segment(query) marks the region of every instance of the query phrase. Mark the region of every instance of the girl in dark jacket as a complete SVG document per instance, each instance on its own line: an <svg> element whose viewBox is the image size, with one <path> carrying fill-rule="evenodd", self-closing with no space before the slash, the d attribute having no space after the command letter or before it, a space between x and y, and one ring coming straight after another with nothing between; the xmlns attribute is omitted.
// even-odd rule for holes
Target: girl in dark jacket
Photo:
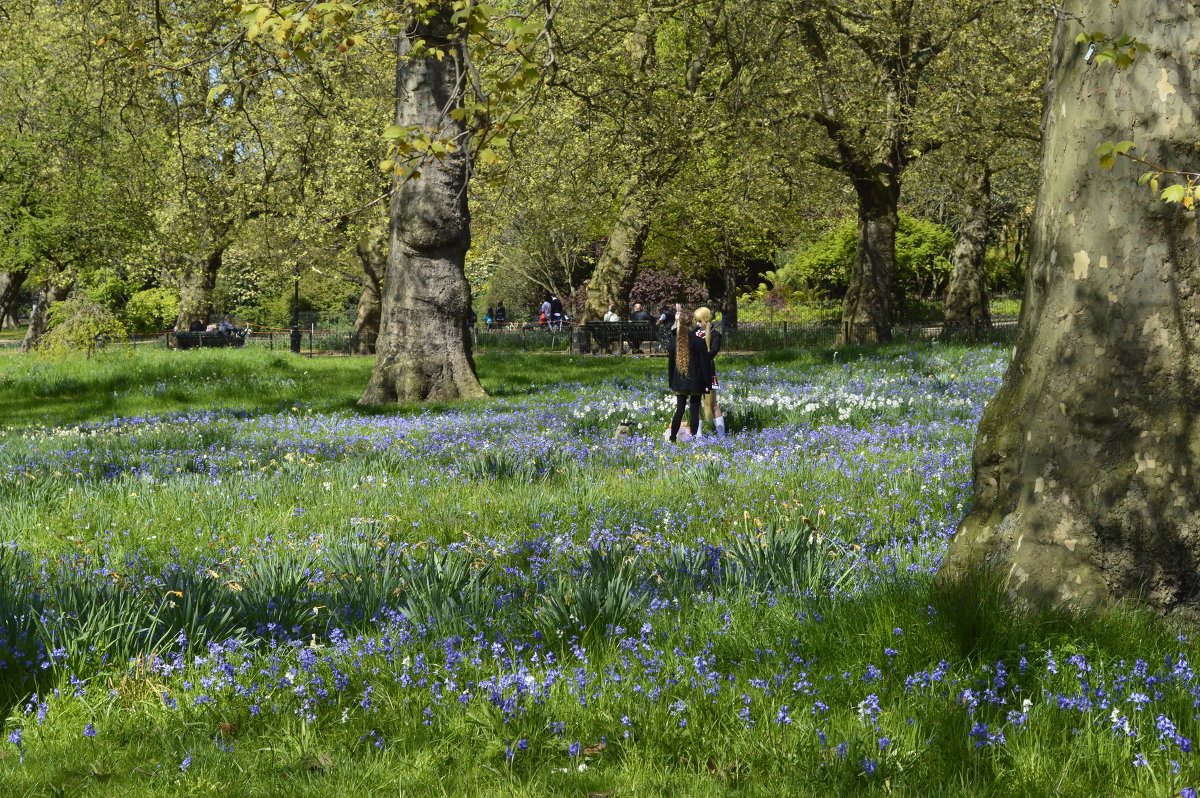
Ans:
<svg viewBox="0 0 1200 798"><path fill-rule="evenodd" d="M669 432L669 440L673 442L677 437L685 410L689 410L689 429L693 437L698 433L700 421L700 407L702 396L711 389L712 377L712 363L703 337L697 334L692 313L684 310L678 317L677 332L668 351L668 372L670 389L676 393L677 405Z"/></svg>

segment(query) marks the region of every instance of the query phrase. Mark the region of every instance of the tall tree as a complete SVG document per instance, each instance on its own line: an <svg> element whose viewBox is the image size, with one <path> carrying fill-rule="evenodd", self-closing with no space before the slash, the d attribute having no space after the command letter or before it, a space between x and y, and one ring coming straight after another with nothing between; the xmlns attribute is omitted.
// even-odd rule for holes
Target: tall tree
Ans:
<svg viewBox="0 0 1200 798"><path fill-rule="evenodd" d="M473 398L485 395L475 373L466 320L471 291L464 274L464 261L471 235L467 193L469 149L463 145L468 130L461 113L467 69L461 32L454 23L450 4L438 4L428 19L416 23L401 35L397 73L396 126L433 132L434 139L452 142L452 147L425 163L418 178L400 176L392 201L390 246L381 304L381 327L374 370L361 400L364 404Z"/></svg>
<svg viewBox="0 0 1200 798"><path fill-rule="evenodd" d="M289 2L240 3L251 36L271 35L303 60L312 56L317 43L340 39L339 51L398 31L395 122L383 132L394 144L380 168L396 174L391 194L388 269L383 281L380 330L375 367L361 401L365 404L469 398L484 395L474 371L465 321L471 292L464 274L464 257L471 239L467 191L473 160L496 161L520 121L505 101L537 81L541 71L527 54L542 37L543 24L529 21L535 12L531 4L517 4L512 8L438 0L415 3L318 4L293 0Z"/></svg>
<svg viewBox="0 0 1200 798"><path fill-rule="evenodd" d="M1195 425L1200 408L1200 252L1197 248L1195 120L1200 100L1189 88L1200 67L1194 43L1200 35L1200 7L1175 0L1068 0L1060 11L1047 96L1041 187L1034 219L1030 268L1015 354L1000 391L984 412L974 454L974 499L943 564L943 578L961 577L980 564L998 566L1010 593L1037 604L1064 602L1090 604L1121 596L1140 596L1161 607L1194 604L1200 596L1200 432ZM1131 189L1145 167L1129 161L1130 145L1103 142L1135 136L1140 157L1157 166L1146 174L1173 204ZM1105 37L1132 36L1149 50L1114 75L1112 61L1127 62L1136 44ZM1088 43L1075 41L1079 31L1098 31L1100 57L1089 58Z"/></svg>
<svg viewBox="0 0 1200 798"><path fill-rule="evenodd" d="M974 46L982 17L1013 5L1009 0L934 0L918 3L908 0L874 0L851 4L838 0L799 0L790 5L801 61L796 95L801 98L799 116L822 130L828 146L809 154L815 162L844 176L857 198L858 246L842 313L844 340L856 344L890 339L892 282L895 268L894 252L901 184L905 171L918 159L953 136L953 115L943 100L953 87L952 62L942 56L952 48L967 48L985 58Z"/></svg>
<svg viewBox="0 0 1200 798"><path fill-rule="evenodd" d="M975 330L991 328L989 303L984 266L988 239L991 191L991 169L986 163L975 162L962 184L962 215L951 260L952 270L945 300L945 326L947 330Z"/></svg>
<svg viewBox="0 0 1200 798"><path fill-rule="evenodd" d="M619 162L624 170L615 186L611 220L604 246L587 287L584 320L599 320L611 305L624 307L636 276L666 184L698 155L698 143L725 124L719 100L739 76L740 62L729 57L736 21L725 0L709 0L695 5L663 6L632 0L617 3L580 0L563 8L568 23L558 25L557 62L550 84L580 100L581 123L606 129L609 139L602 157Z"/></svg>

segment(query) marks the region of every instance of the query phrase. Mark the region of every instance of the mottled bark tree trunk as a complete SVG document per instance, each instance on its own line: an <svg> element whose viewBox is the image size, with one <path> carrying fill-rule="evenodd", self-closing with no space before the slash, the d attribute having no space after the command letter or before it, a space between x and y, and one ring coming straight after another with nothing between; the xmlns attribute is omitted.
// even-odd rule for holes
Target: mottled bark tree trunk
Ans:
<svg viewBox="0 0 1200 798"><path fill-rule="evenodd" d="M54 303L63 301L69 296L72 282L61 284L50 282L42 290L30 319L30 323L20 348L20 352L27 353L35 349L43 336L48 331L49 309Z"/></svg>
<svg viewBox="0 0 1200 798"><path fill-rule="evenodd" d="M460 54L461 42L454 38L450 5L438 3L436 15L400 36L396 123L433 131L438 138L457 140L457 151L422 164L420 177L401 182L391 202L390 245L381 306L381 322L374 370L361 402L367 404L475 398L485 395L475 372L466 320L470 291L464 272L464 257L470 243L470 219L467 198L468 157L463 122L452 119L449 112L461 105L464 62ZM431 54L408 59L414 40L446 53L440 60Z"/></svg>
<svg viewBox="0 0 1200 798"><path fill-rule="evenodd" d="M848 288L843 303L842 326L838 345L876 343L891 340L890 303L895 264L895 241L898 224L899 181L856 180L858 200L858 242Z"/></svg>
<svg viewBox="0 0 1200 798"><path fill-rule="evenodd" d="M1151 47L1127 71L1087 63L1069 22L1059 22L1047 99L1041 185L1031 240L1031 259L1015 354L1000 392L984 413L974 455L974 496L971 509L943 562L942 578L959 578L979 563L1001 568L1009 593L1039 605L1060 602L1091 604L1122 596L1139 596L1162 608L1197 604L1200 581L1200 432L1195 424L1200 407L1200 254L1196 213L1163 202L1135 183L1145 168L1120 157L1114 169L1102 170L1093 151L1104 140L1137 139L1139 155L1169 168L1192 171L1200 165L1195 128L1200 99L1192 82L1200 70L1200 7L1195 0L1143 0L1112 5L1108 0L1067 0L1063 20L1079 14L1088 29L1133 35Z"/></svg>
<svg viewBox="0 0 1200 798"><path fill-rule="evenodd" d="M650 227L652 208L656 186L645 176L640 174L629 181L623 193L619 215L587 287L583 323L602 319L610 304L614 305L622 315L629 299L629 293L634 283Z"/></svg>
<svg viewBox="0 0 1200 798"><path fill-rule="evenodd" d="M363 286L357 308L355 327L355 352L364 355L376 354L376 342L380 327L381 307L381 289L387 263L386 241L380 240L373 235L366 235L357 243L356 252L363 270Z"/></svg>
<svg viewBox="0 0 1200 798"><path fill-rule="evenodd" d="M990 171L986 165L980 165L976 177L966 189L963 218L952 257L952 271L946 296L945 313L945 331L949 333L986 330L991 328L990 312L984 267L989 226L990 200Z"/></svg>
<svg viewBox="0 0 1200 798"><path fill-rule="evenodd" d="M10 272L0 272L0 329L16 326L19 295L28 275L23 271L12 271Z"/></svg>
<svg viewBox="0 0 1200 798"><path fill-rule="evenodd" d="M188 262L181 277L180 284L181 301L179 317L175 326L175 331L186 331L193 320L200 319L210 323L214 321L213 317L213 299L217 278L223 262L224 246L215 249L202 259L197 258Z"/></svg>
<svg viewBox="0 0 1200 798"><path fill-rule="evenodd" d="M725 331L730 332L736 330L738 322L738 302L737 297L738 279L738 270L736 262L726 252L722 257L721 269L724 292L721 308L722 312L722 319Z"/></svg>

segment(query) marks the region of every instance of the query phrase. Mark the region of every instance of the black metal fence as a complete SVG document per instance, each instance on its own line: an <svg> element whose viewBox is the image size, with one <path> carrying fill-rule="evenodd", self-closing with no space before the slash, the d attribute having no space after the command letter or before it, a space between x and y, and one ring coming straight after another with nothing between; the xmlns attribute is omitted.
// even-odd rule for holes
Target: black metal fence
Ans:
<svg viewBox="0 0 1200 798"><path fill-rule="evenodd" d="M657 355L666 352L657 335L652 340L610 340L600 347L584 327L565 325L558 330L527 325L513 325L503 328L476 327L469 332L475 352L552 352L578 354L636 354ZM833 347L850 332L842 325L801 324L790 322L744 322L726 333L724 348L728 351L773 351L801 347ZM894 342L929 342L937 340L991 341L1008 342L1015 339L1017 320L1013 318L998 318L988 327L981 326L949 328L941 323L913 323L892 325L891 336ZM375 349L375 334L361 335L351 332L310 329L300 331L299 352L304 355L372 355ZM243 338L231 337L226 346L285 351L293 350L292 332L288 331L250 331ZM130 336L128 343L181 349L173 332L154 335Z"/></svg>

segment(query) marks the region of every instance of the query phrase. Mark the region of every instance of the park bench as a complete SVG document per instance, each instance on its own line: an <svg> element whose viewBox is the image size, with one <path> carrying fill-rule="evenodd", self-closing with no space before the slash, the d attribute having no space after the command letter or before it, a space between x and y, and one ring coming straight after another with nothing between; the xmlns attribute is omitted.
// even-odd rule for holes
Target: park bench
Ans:
<svg viewBox="0 0 1200 798"><path fill-rule="evenodd" d="M627 343L629 351L640 350L643 344L647 342L653 343L659 341L659 336L653 322L593 322L581 325L576 328L576 347L580 353L594 352L607 352L614 348L623 353Z"/></svg>
<svg viewBox="0 0 1200 798"><path fill-rule="evenodd" d="M249 328L230 333L213 331L195 332L182 331L174 333L177 348L181 350L196 348L214 348L227 347L240 348L244 346Z"/></svg>

